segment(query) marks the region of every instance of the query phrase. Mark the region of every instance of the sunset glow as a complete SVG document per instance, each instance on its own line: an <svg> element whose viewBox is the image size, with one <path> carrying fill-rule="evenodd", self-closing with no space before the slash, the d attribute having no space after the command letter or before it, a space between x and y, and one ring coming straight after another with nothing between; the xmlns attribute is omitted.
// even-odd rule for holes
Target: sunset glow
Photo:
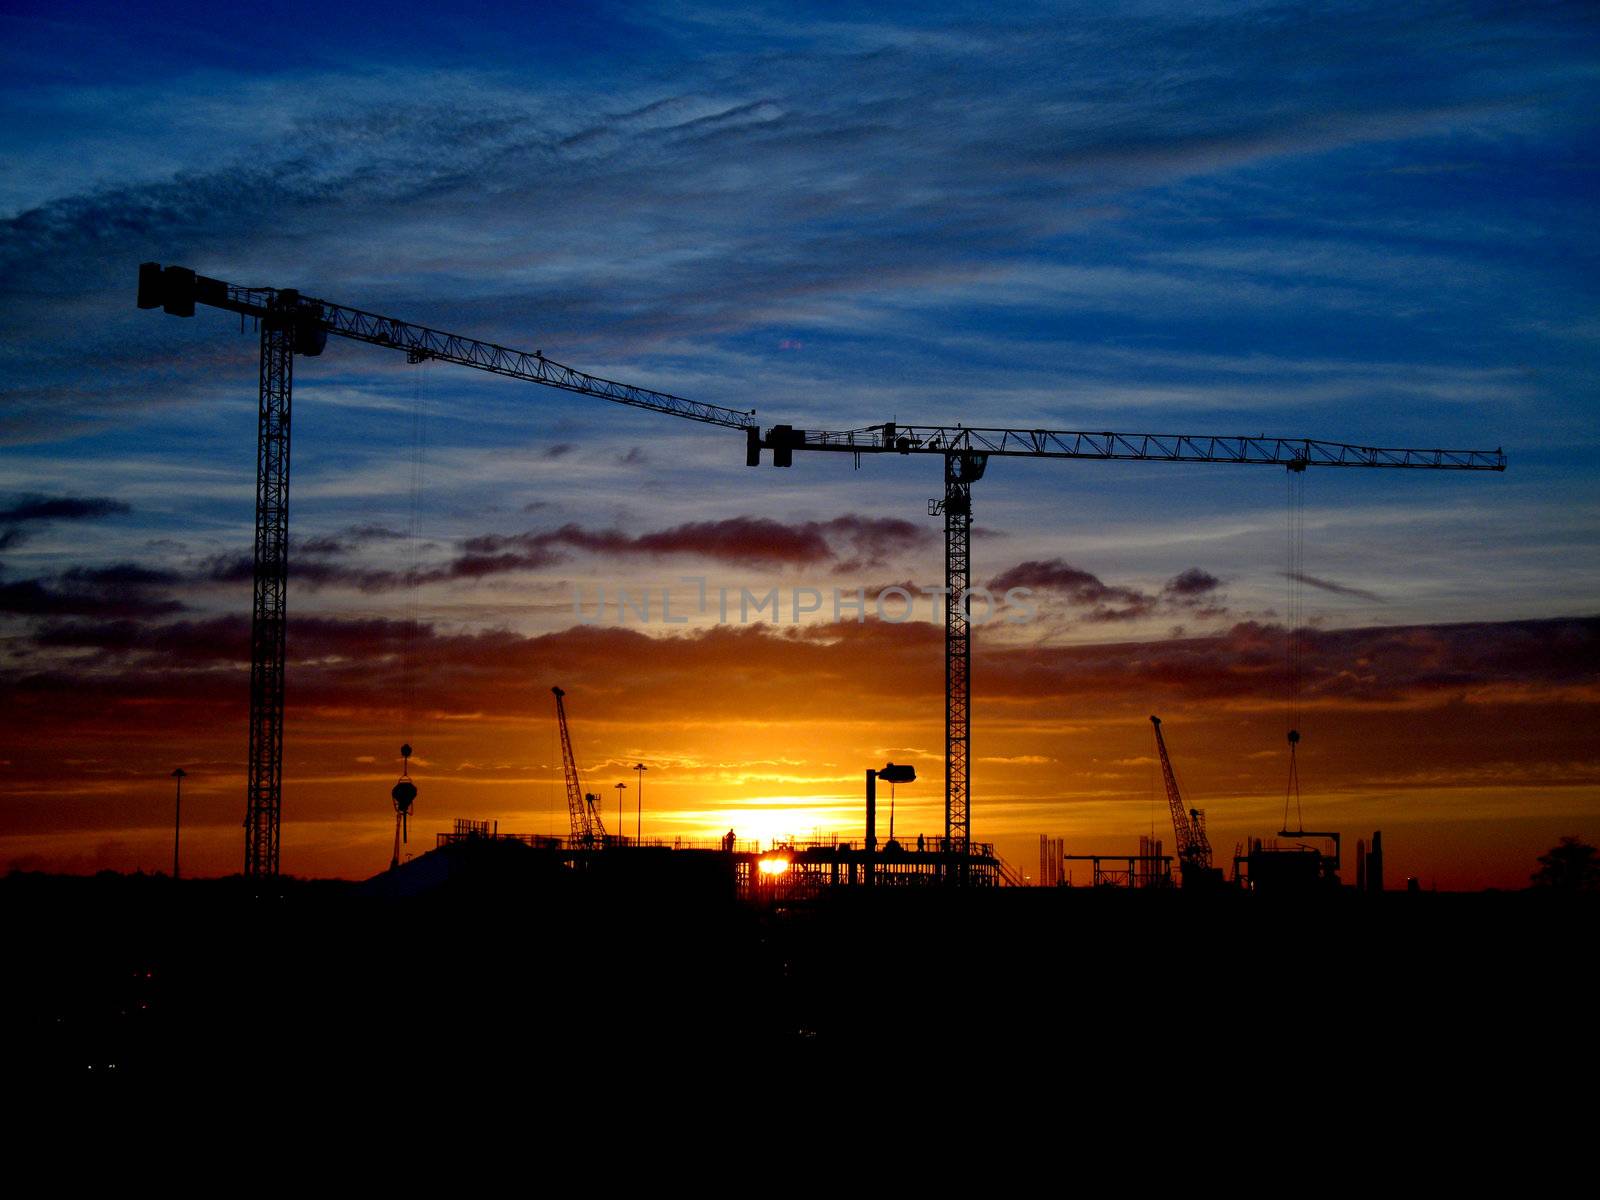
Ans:
<svg viewBox="0 0 1600 1200"><path fill-rule="evenodd" d="M1159 713L1187 802L1204 809L1218 859L1297 820L1355 841L1382 829L1391 874L1443 890L1519 887L1560 835L1600 840L1600 469L1596 468L1595 23L1585 6L1462 16L1452 7L1195 14L1186 4L988 13L934 5L866 19L806 7L721 14L648 4L498 14L481 28L417 7L310 9L277 25L329 27L316 38L244 37L220 10L170 20L94 4L6 13L0 450L0 871L169 871L181 766L184 872L200 877L240 872L246 777L260 343L254 326L212 306L187 317L134 307L139 263L175 264L516 347L602 376L816 431L939 421L981 427L1328 438L1363 446L1504 448L1505 473L1311 468L1296 511L1281 466L994 457L972 492L971 580L995 598L972 646L972 836L1026 872L1044 833L1082 854L1173 835L1147 718ZM799 453L793 467L747 467L742 433L334 336L321 355L296 357L281 838L286 874L366 879L390 865L402 742L418 792L402 854L422 855L462 817L525 835L572 831L551 687L563 687L577 767L611 835L685 845L862 839L865 771L891 761L916 767L917 783L877 789L876 831L906 844L945 833L945 557L939 455ZM1297 709L1302 812L1287 814L1287 729ZM1290 698L1290 605L1304 604L1303 687Z"/></svg>

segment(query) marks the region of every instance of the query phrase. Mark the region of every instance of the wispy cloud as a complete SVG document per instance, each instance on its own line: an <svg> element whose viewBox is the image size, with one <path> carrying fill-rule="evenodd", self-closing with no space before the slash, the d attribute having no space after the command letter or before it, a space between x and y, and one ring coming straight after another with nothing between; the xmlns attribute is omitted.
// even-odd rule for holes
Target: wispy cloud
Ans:
<svg viewBox="0 0 1600 1200"><path fill-rule="evenodd" d="M1285 572L1286 577L1300 582L1322 591L1338 595L1347 596L1373 603L1384 603L1383 598L1371 591L1346 585L1309 575L1302 572Z"/></svg>

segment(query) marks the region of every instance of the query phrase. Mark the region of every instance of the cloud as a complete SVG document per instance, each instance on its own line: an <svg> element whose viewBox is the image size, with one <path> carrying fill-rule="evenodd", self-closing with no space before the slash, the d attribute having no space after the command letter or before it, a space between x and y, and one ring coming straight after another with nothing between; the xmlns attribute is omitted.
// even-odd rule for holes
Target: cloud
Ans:
<svg viewBox="0 0 1600 1200"><path fill-rule="evenodd" d="M800 19L781 33L782 55L739 26L725 52L675 61L671 73L629 72L623 89L612 75L532 80L486 63L477 73L395 61L340 73L201 78L174 69L158 87L60 88L35 101L77 131L114 129L147 147L142 169L121 168L110 183L90 152L78 168L23 142L22 179L49 169L52 182L0 222L0 334L14 365L25 346L30 368L8 411L14 430L40 437L50 418L139 420L138 408L197 392L215 363L171 322L149 313L108 314L99 298L131 287L131 266L147 256L247 272L246 281L303 286L364 307L450 320L501 339L529 328L606 356L686 332L699 339L771 325L807 347L819 311L907 286L933 292L997 271L994 252L1036 251L1165 185L1271 160L1518 120L1548 78L1585 68L1569 19L1551 12L1532 22L1480 13L1482 36L1467 36L1448 11L1350 21L1340 14L1254 10L1222 19L1177 8L1058 21L965 18L958 36L945 16L917 29ZM683 46L697 44L698 19L660 18ZM1440 68L1422 79L1405 69L1420 42ZM203 107L207 120L172 125L172 102ZM1532 73L1519 56L1532 38L1550 60ZM70 347L49 345L47 330L78 329ZM117 398L104 387L105 371L118 371Z"/></svg>
<svg viewBox="0 0 1600 1200"><path fill-rule="evenodd" d="M105 659L150 657L190 665L218 662L248 663L249 647L249 618L232 615L193 621L168 622L157 625L136 619L66 622L45 625L32 638L36 645L49 648L93 651Z"/></svg>
<svg viewBox="0 0 1600 1200"><path fill-rule="evenodd" d="M928 545L934 536L928 529L905 520L845 514L828 520L791 523L745 516L702 522L692 522L634 536L618 530L593 530L575 524L514 535L482 535L462 542L467 555L456 564L470 560L481 564L484 573L542 567L560 559L567 550L608 558L694 556L732 565L761 567L830 565L838 573L882 566L899 552Z"/></svg>
<svg viewBox="0 0 1600 1200"><path fill-rule="evenodd" d="M13 548L27 539L29 531L25 526L55 521L76 521L125 514L132 511L127 504L113 499L100 497L58 497L28 496L17 501L7 508L0 509L0 550Z"/></svg>
<svg viewBox="0 0 1600 1200"><path fill-rule="evenodd" d="M992 578L987 585L992 592L1000 593L1012 588L1023 587L1057 594L1076 605L1100 604L1109 601L1133 604L1145 602L1146 598L1135 590L1107 585L1096 576L1059 558L1046 560L1030 560L1020 563Z"/></svg>
<svg viewBox="0 0 1600 1200"><path fill-rule="evenodd" d="M1220 587L1221 581L1216 577L1198 568L1189 568L1168 581L1162 589L1165 594L1190 599L1212 593Z"/></svg>
<svg viewBox="0 0 1600 1200"><path fill-rule="evenodd" d="M1386 603L1382 597L1370 591L1319 578L1300 572L1284 572L1285 577L1304 583L1320 590L1339 595L1346 596L1374 603Z"/></svg>
<svg viewBox="0 0 1600 1200"><path fill-rule="evenodd" d="M33 521L93 519L112 515L125 514L131 511L126 503L107 498L91 497L87 498L65 497L56 498L30 497L13 504L10 508L0 509L0 524L11 524Z"/></svg>
<svg viewBox="0 0 1600 1200"><path fill-rule="evenodd" d="M131 563L121 563L99 568L73 567L64 572L60 578L69 585L109 590L120 589L138 590L161 586L170 586L180 581L181 577L177 572L161 569L154 569Z"/></svg>
<svg viewBox="0 0 1600 1200"><path fill-rule="evenodd" d="M312 538L291 547L291 559L295 554L328 555L346 554L359 547L371 543L406 539L407 535L385 526L368 523L349 527L334 535L325 535Z"/></svg>
<svg viewBox="0 0 1600 1200"><path fill-rule="evenodd" d="M764 568L824 567L837 574L883 567L900 553L929 546L935 535L924 526L903 520L846 514L828 520L787 523L765 518L743 517L687 523L634 535L619 529L594 529L574 523L516 534L484 534L461 539L457 556L443 562L407 570L365 565L356 557L362 544L402 536L379 526L354 527L340 535L312 538L291 552L289 571L294 585L312 590L341 587L371 594L430 584L479 581L490 577L546 569L580 554L606 559L690 557L737 566ZM143 587L161 584L195 586L244 584L254 578L252 556L232 553L207 557L189 574L165 573L145 579ZM79 580L71 572L63 580Z"/></svg>
<svg viewBox="0 0 1600 1200"><path fill-rule="evenodd" d="M178 577L170 573L150 570L131 564L120 564L96 570L76 568L65 573L56 585L37 578L0 584L0 612L31 618L62 616L158 616L182 611L186 606L177 600L155 594L156 589L170 585Z"/></svg>
<svg viewBox="0 0 1600 1200"><path fill-rule="evenodd" d="M401 694L407 647L429 683L423 703L438 714L516 717L544 710L530 678L585 692L587 711L622 721L645 711L690 711L697 719L832 718L846 693L852 704L940 708L944 679L941 629L929 623L848 622L807 627L719 626L679 635L652 635L636 629L587 625L532 637L501 630L465 633L397 620L291 616L288 639L293 702L302 712L387 713ZM1600 701L1600 618L1312 631L1305 636L1303 699L1308 708L1410 705L1513 706ZM1216 636L1069 646L1008 646L983 638L973 648L982 701L994 712L1049 712L1090 703L1101 712L1148 712L1152 704L1217 704L1259 709L1281 705L1286 658L1283 628L1245 622ZM7 673L23 724L82 723L85 686L135 726L147 718L167 720L173 707L241 704L249 646L247 617L229 616L195 620L81 620L48 624L30 640L36 650L93 656ZM630 663L627 689L610 688L618 662Z"/></svg>
<svg viewBox="0 0 1600 1200"><path fill-rule="evenodd" d="M997 595L1011 588L1026 588L1056 596L1070 606L1086 609L1080 620L1100 624L1130 621L1178 612L1215 617L1228 612L1216 595L1222 581L1199 568L1190 568L1167 581L1155 596L1136 588L1107 584L1097 576L1058 558L1024 561L992 578L986 586Z"/></svg>

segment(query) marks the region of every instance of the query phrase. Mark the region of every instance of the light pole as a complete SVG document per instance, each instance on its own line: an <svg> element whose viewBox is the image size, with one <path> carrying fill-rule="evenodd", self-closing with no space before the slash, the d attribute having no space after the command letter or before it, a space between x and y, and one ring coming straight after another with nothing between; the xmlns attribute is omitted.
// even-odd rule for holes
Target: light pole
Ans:
<svg viewBox="0 0 1600 1200"><path fill-rule="evenodd" d="M866 789L866 805L864 882L865 886L872 886L874 881L876 849L876 783L881 779L891 784L915 782L916 776L915 769L908 765L898 765L891 763L880 769L868 769L865 774Z"/></svg>
<svg viewBox="0 0 1600 1200"><path fill-rule="evenodd" d="M171 776L176 782L174 846L173 873L173 880L179 879L179 856L181 825L181 787L183 779L187 777L187 773L180 767L174 770Z"/></svg>
<svg viewBox="0 0 1600 1200"><path fill-rule="evenodd" d="M618 795L619 811L618 823L617 828L619 841L625 840L625 836L620 832L624 828L623 805L624 798L623 793L626 788L626 784L622 782L617 782L615 786Z"/></svg>
<svg viewBox="0 0 1600 1200"><path fill-rule="evenodd" d="M636 842L642 841L642 774L648 769L642 762L635 765L635 769L638 781L636 796Z"/></svg>

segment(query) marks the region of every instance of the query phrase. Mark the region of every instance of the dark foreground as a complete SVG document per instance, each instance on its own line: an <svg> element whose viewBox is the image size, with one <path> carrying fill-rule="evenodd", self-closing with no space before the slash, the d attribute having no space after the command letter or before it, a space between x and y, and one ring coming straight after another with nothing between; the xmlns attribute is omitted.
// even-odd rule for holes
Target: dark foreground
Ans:
<svg viewBox="0 0 1600 1200"><path fill-rule="evenodd" d="M839 893L788 908L737 903L719 877L663 882L543 871L493 846L447 871L379 885L289 881L262 895L241 879L174 882L162 877L10 877L0 881L0 911L10 942L5 1017L17 1075L225 1080L265 1061L286 1079L341 1081L390 1071L514 1077L581 1064L622 1078L710 1063L801 1069L850 1061L884 1072L934 1059L992 1081L995 1071L1076 1088L1162 1069L1162 1087L1190 1076L1245 1090L1430 1086L1440 1079L1532 1080L1588 1036L1583 1021L1597 905L1530 894L1327 896L1312 898L1026 889L979 892Z"/></svg>

